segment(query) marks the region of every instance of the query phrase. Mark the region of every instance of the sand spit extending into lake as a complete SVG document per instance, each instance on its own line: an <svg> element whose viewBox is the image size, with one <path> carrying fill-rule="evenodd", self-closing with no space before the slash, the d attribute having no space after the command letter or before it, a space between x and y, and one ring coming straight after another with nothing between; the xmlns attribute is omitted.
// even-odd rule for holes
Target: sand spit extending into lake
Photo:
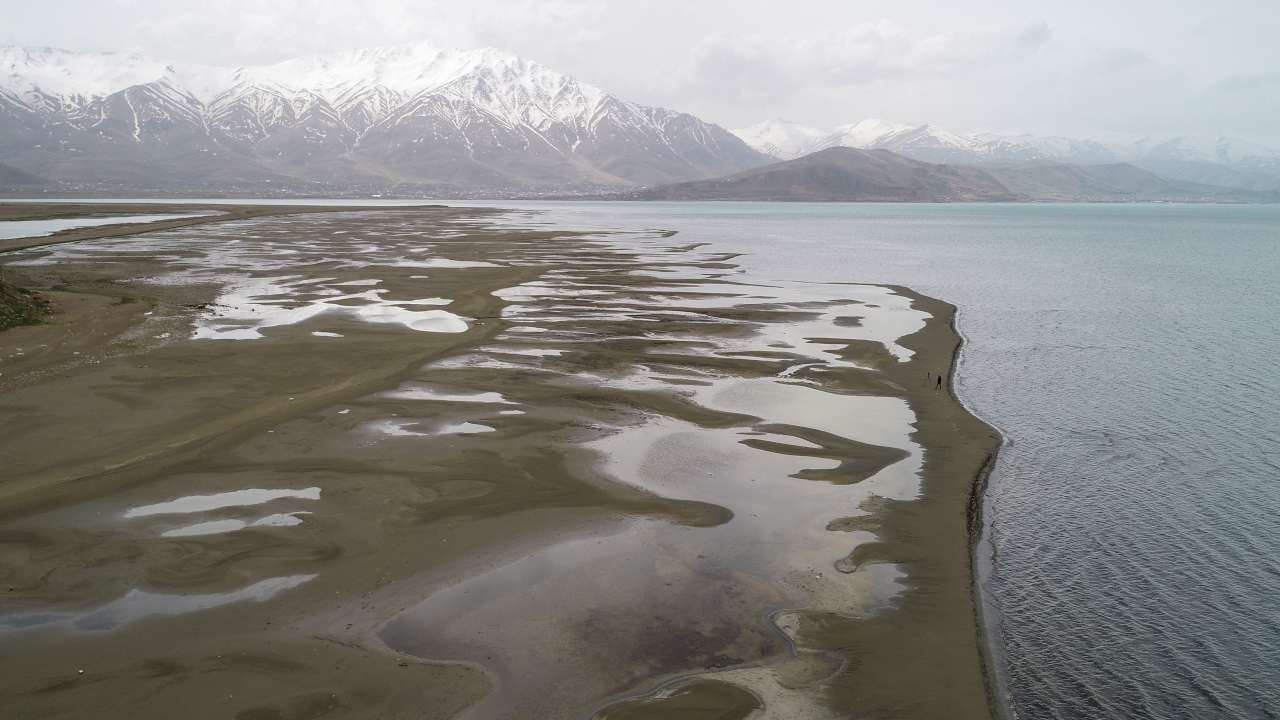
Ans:
<svg viewBox="0 0 1280 720"><path fill-rule="evenodd" d="M49 323L0 333L0 713L7 717L372 718L685 718L988 717L970 576L971 498L998 438L934 381L949 374L957 344L952 307L901 288L746 281L731 258L684 245L668 233L596 235L519 227L517 219L476 210L394 208L254 217L244 213L196 226L21 250L0 256L8 281L49 292L57 310Z"/></svg>

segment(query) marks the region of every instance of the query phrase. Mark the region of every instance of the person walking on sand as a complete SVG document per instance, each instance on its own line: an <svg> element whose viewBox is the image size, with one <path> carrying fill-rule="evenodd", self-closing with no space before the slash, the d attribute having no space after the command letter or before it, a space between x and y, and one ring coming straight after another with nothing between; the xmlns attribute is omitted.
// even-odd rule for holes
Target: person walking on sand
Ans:
<svg viewBox="0 0 1280 720"><path fill-rule="evenodd" d="M942 386L942 378L940 374L937 379L936 384L935 390L941 390Z"/></svg>

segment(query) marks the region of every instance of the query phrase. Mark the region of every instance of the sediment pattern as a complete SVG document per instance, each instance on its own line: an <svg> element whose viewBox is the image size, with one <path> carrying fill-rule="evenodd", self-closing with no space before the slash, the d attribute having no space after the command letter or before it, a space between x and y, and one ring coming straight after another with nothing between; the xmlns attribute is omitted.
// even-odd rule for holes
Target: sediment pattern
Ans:
<svg viewBox="0 0 1280 720"><path fill-rule="evenodd" d="M987 713L969 590L965 509L974 476L994 447L994 435L955 403L945 383L955 344L950 307L897 288L772 282L743 276L730 255L706 252L664 232L587 234L535 227L523 217L416 208L237 220L188 229L23 251L5 260L27 285L103 299L89 309L113 330L86 347L58 334L9 336L3 348L0 509L0 708L57 717L109 698L120 716L207 704L209 717L313 717L333 710L352 716L477 717L826 717ZM935 700L904 692L923 673L944 687Z"/></svg>

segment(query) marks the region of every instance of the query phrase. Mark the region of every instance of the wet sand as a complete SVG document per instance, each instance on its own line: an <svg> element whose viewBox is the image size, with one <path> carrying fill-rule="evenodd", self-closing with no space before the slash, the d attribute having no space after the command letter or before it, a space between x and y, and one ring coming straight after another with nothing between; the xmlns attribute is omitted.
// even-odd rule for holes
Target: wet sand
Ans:
<svg viewBox="0 0 1280 720"><path fill-rule="evenodd" d="M169 717L697 718L989 717L970 573L971 504L997 435L925 376L949 375L958 343L951 306L902 288L747 281L730 257L683 244L669 233L594 235L522 226L522 216L443 208L323 209L66 243L0 255L7 278L52 296L52 322L0 333L0 711L14 717Z"/></svg>

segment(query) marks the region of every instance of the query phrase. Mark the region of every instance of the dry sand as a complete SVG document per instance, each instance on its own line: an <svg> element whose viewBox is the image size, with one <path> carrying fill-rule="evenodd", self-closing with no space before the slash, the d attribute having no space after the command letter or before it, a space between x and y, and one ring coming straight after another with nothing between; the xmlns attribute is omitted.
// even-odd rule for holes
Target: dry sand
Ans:
<svg viewBox="0 0 1280 720"><path fill-rule="evenodd" d="M120 235L0 255L7 279L46 292L56 309L49 323L0 333L0 714L9 717L413 717L622 718L989 717L969 565L976 483L998 444L995 433L926 380L926 373L949 375L958 343L951 306L901 288L744 283L731 257L704 252L664 233L602 237L519 227L518 220L481 211L436 208L267 212L219 205L223 219L139 235Z"/></svg>

